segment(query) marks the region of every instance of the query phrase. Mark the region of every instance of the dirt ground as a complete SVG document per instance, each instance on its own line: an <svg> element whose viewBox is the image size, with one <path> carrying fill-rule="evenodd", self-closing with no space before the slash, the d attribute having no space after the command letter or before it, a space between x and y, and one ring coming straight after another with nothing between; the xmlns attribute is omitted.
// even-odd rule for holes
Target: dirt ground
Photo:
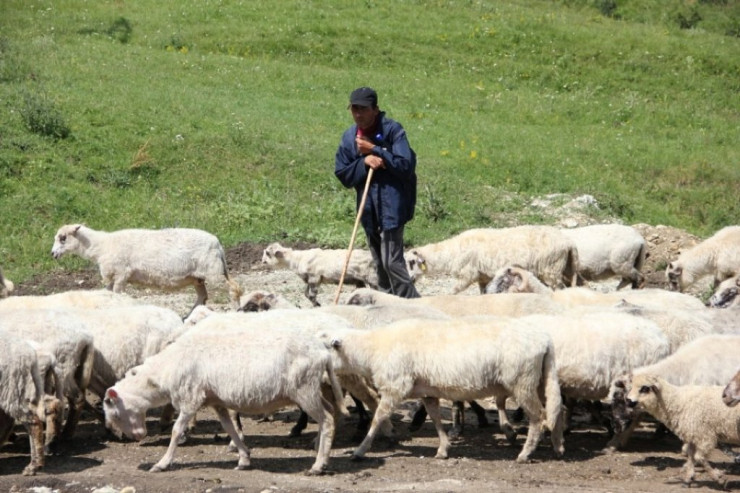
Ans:
<svg viewBox="0 0 740 493"><path fill-rule="evenodd" d="M146 471L163 456L170 438L158 430L157 412L149 414L149 436L140 443L120 441L107 433L91 411L85 413L75 438L63 447L58 455L48 456L45 468L32 478L19 475L28 460L28 442L24 431L19 428L17 440L0 448L0 491L45 493L198 492L388 492L411 491L448 492L520 491L525 492L658 492L682 490L679 472L684 460L680 453L680 441L669 435L656 438L652 422L642 426L624 451L609 455L599 454L609 438L605 428L592 424L586 413L576 413L574 429L566 436L564 459L555 459L548 441L541 443L530 464L518 464L514 461L523 443L525 422L515 446L509 445L499 429L492 403L480 401L488 410L489 428L478 428L474 413L467 412L463 436L453 442L448 461L433 459L439 441L429 419L419 431L411 433L407 429L415 403L407 403L392 417L400 440L377 439L364 461L354 462L348 458L356 443L356 413L339 423L328 474L314 478L304 474L314 461L312 443L317 431L313 422L300 438L289 438L289 432L298 416L297 409L286 409L267 421L245 418L245 441L252 452L252 468L236 472L237 454L226 451L228 441L212 410L204 411L187 443L178 448L172 469L158 474ZM283 294L302 307L308 307L301 280L288 271L266 271L258 266L264 245L245 244L228 250L229 267L245 290L266 289ZM645 271L650 287L664 287L663 268L682 249L695 243L698 239L673 228L636 225L651 245ZM99 288L99 274L93 268L78 273L60 271L17 285L17 294L51 293L68 289ZM132 295L186 314L194 298L194 292L166 294L130 289ZM740 469L728 453L716 450L710 459L726 473L730 490L740 488ZM418 287L422 295L449 292L453 283L447 279L420 279ZM706 490L720 489L700 468L696 487ZM217 309L227 309L225 292L215 291L209 304ZM322 286L319 300L324 304L332 304L336 286ZM345 287L343 297L353 288ZM595 288L610 289L607 284Z"/></svg>

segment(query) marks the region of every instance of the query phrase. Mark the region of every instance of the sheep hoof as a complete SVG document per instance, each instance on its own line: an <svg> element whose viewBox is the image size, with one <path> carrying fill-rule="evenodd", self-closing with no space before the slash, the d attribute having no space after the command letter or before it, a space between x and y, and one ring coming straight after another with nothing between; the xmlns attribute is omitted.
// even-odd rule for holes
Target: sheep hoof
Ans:
<svg viewBox="0 0 740 493"><path fill-rule="evenodd" d="M353 453L350 458L350 460L354 462L358 462L363 460L366 458L362 455L358 455Z"/></svg>
<svg viewBox="0 0 740 493"><path fill-rule="evenodd" d="M305 472L306 477L307 476L317 476L326 475L327 473L326 469L324 467L320 468L313 468Z"/></svg>
<svg viewBox="0 0 740 493"><path fill-rule="evenodd" d="M445 452L439 452L435 455L435 459L445 460L448 459L448 454Z"/></svg>
<svg viewBox="0 0 740 493"><path fill-rule="evenodd" d="M36 475L36 472L38 468L34 465L29 465L24 468L22 472L22 475L27 476L32 476Z"/></svg>
<svg viewBox="0 0 740 493"><path fill-rule="evenodd" d="M606 455L612 455L615 451L616 453L616 447L612 446L607 446L601 450L600 451L601 454Z"/></svg>
<svg viewBox="0 0 740 493"><path fill-rule="evenodd" d="M150 468L149 471L150 472L154 473L166 471L165 470L168 468L160 466L156 464Z"/></svg>
<svg viewBox="0 0 740 493"><path fill-rule="evenodd" d="M508 441L510 445L516 445L516 439L517 435L516 431L512 429L507 427L503 431L507 440Z"/></svg>

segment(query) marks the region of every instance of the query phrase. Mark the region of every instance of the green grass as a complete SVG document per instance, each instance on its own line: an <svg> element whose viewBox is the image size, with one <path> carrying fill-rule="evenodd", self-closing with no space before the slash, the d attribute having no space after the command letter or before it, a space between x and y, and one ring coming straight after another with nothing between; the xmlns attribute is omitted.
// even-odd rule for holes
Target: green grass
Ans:
<svg viewBox="0 0 740 493"><path fill-rule="evenodd" d="M55 230L64 223L83 222L96 229L195 227L213 232L228 246L244 241L306 241L337 247L347 244L354 220L354 193L342 187L333 175L333 158L342 131L352 122L345 105L350 91L361 84L377 88L381 107L405 126L419 158L419 205L416 219L407 227L407 242L417 244L439 240L468 227L504 225L514 213L524 222L547 221L526 207L531 197L554 193L591 194L599 201L601 216L615 216L627 223L667 224L705 237L740 218L740 2L732 0L622 0L416 1L412 0L231 2L195 0L151 2L32 1L4 0L0 22L0 140L0 262L9 278L20 281L45 270L85 265L73 259L54 262L49 254Z"/></svg>

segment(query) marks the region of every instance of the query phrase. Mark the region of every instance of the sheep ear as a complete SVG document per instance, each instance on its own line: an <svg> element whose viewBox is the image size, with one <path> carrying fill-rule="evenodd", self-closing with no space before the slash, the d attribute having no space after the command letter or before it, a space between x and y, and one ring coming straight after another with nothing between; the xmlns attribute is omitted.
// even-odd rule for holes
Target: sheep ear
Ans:
<svg viewBox="0 0 740 493"><path fill-rule="evenodd" d="M278 250L279 251L274 252L274 257L277 258L284 258L284 253L282 251Z"/></svg>
<svg viewBox="0 0 740 493"><path fill-rule="evenodd" d="M76 234L82 226L82 224L76 224L71 234Z"/></svg>
<svg viewBox="0 0 740 493"><path fill-rule="evenodd" d="M106 392L105 397L109 399L117 399L120 397L119 396L116 391L112 388L108 388Z"/></svg>
<svg viewBox="0 0 740 493"><path fill-rule="evenodd" d="M738 287L740 287L740 276L739 276L736 278L735 285Z"/></svg>

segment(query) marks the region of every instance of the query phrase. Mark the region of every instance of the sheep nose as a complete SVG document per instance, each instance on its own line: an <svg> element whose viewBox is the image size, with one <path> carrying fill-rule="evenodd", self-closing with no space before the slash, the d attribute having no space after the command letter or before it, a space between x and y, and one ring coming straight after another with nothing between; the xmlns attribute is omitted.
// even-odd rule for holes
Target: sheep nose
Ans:
<svg viewBox="0 0 740 493"><path fill-rule="evenodd" d="M635 408L637 405L638 404L637 401L632 400L628 399L627 400L627 406L630 408Z"/></svg>

